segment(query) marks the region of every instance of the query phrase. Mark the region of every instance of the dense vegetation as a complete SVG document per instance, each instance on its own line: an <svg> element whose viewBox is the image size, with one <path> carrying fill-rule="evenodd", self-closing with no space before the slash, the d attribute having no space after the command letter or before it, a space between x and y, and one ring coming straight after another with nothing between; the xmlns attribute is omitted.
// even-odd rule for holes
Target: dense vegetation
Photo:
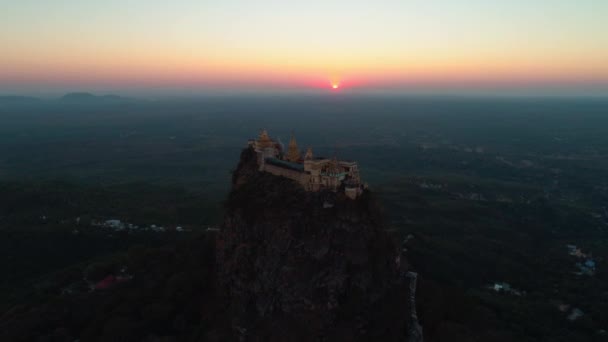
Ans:
<svg viewBox="0 0 608 342"><path fill-rule="evenodd" d="M99 261L66 269L47 278L44 289L40 289L36 298L3 313L0 325L0 338L4 341L72 341L79 339L86 341L161 341L190 340L220 341L228 320L223 314L222 295L214 286L214 238L204 235L169 246L157 248L134 246L127 251ZM129 280L114 285L109 289L90 292L83 282L83 277L91 281L100 281L109 274L119 274L122 268L129 271Z"/></svg>
<svg viewBox="0 0 608 342"><path fill-rule="evenodd" d="M40 280L44 274L93 258L125 250L134 245L157 246L188 238L192 235L218 223L221 216L220 212L221 204L208 202L202 194L187 192L181 188L140 184L130 184L102 187L94 187L61 182L9 183L0 183L0 265L3 275L0 285L0 308L6 309L7 305L24 299L31 291L23 286ZM138 225L139 229L118 231L99 225L109 219L116 219ZM145 228L154 225L166 227L167 232L158 233ZM183 232L174 231L177 226L183 227Z"/></svg>
<svg viewBox="0 0 608 342"><path fill-rule="evenodd" d="M334 97L212 98L190 100L78 102L22 99L0 102L0 238L2 258L2 309L25 299L38 300L48 276L74 263L82 267L113 253L123 253L136 243L151 248L194 236L196 231L221 221L220 209L230 184L230 173L247 138L252 138L262 126L285 140L294 128L301 147L311 145L316 155L332 155L359 160L363 178L380 197L396 236L414 235L406 244L410 258L421 275L419 311L428 338L439 340L451 336L451 341L476 336L478 340L491 340L484 330L501 331L505 340L601 340L606 338L608 234L608 102L601 99L508 99ZM83 227L85 221L115 219L136 224L191 227L194 232L186 234L168 233L111 234L96 227ZM577 245L596 262L594 275L576 275L581 259L568 254L567 244ZM505 282L523 295L495 291L487 286ZM572 322L567 317L576 307L585 314Z"/></svg>

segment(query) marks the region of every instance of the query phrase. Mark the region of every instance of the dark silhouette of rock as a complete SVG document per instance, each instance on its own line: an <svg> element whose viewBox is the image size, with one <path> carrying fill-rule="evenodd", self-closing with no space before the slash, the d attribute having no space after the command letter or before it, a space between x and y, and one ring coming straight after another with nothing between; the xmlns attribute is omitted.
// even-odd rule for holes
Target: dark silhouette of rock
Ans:
<svg viewBox="0 0 608 342"><path fill-rule="evenodd" d="M407 335L409 293L408 286L401 277L402 271L396 265L397 249L385 231L381 213L371 193L367 191L356 200L347 199L342 193L324 192L307 192L297 183L288 179L257 171L254 151L248 149L243 151L240 162L233 176L233 189L226 203L226 216L217 245L220 282L227 291L234 332L244 340L274 341L284 340L299 341L322 340L360 340L405 341Z"/></svg>

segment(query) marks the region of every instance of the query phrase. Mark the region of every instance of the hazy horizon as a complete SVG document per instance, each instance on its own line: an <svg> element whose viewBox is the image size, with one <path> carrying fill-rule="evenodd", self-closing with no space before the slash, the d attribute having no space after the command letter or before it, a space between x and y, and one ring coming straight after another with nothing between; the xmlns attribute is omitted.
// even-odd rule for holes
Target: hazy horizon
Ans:
<svg viewBox="0 0 608 342"><path fill-rule="evenodd" d="M286 96L309 96L346 97L356 96L377 97L452 97L475 98L603 98L608 98L608 89L589 89L575 90L567 88L563 89L556 88L550 89L527 88L517 89L422 89L393 90L355 89L342 90L339 94L317 89L191 89L187 90L179 89L160 89L156 90L142 89L65 88L60 90L53 89L23 90L19 89L13 91L0 89L0 97L31 97L43 99L58 99L68 94L81 93L86 93L98 96L112 95L140 99L148 99L179 98L190 99L221 96L242 97L254 96L258 97Z"/></svg>
<svg viewBox="0 0 608 342"><path fill-rule="evenodd" d="M215 2L181 1L170 6L158 1L104 2L63 0L50 3L23 1L7 4L0 15L3 29L0 33L0 44L10 47L0 62L0 93L62 93L81 89L94 92L161 94L212 92L344 91L428 93L565 94L608 94L608 36L599 33L608 31L604 13L608 13L608 3L601 1L553 1L494 3L454 0L433 4L423 1L390 1L375 5L348 1L311 1L307 5L269 1L252 3L238 0Z"/></svg>

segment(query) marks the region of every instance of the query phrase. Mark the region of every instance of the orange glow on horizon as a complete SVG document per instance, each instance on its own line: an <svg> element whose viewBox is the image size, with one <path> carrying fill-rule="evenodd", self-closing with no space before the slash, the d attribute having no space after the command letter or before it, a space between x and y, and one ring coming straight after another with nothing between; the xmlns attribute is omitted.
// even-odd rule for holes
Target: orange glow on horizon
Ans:
<svg viewBox="0 0 608 342"><path fill-rule="evenodd" d="M340 57L340 64L332 58L325 60L317 59L303 60L302 56L280 59L258 55L246 60L219 58L222 54L207 56L195 53L190 56L180 53L136 51L126 56L114 51L94 56L90 54L64 54L59 51L43 61L39 61L34 56L43 55L41 51L32 51L28 58L18 58L17 53L9 54L6 62L0 64L0 85L22 85L33 84L49 86L55 85L74 88L92 86L117 87L166 87L236 89L242 88L295 89L329 90L386 89L410 89L432 87L506 87L572 85L605 87L608 83L608 66L600 56L588 56L583 63L574 65L558 58L551 62L542 63L540 58L533 60L512 58L506 61L490 55L473 57L463 56L446 61L438 57L410 56L402 61L387 57L381 64L377 64L371 59L360 55L356 58Z"/></svg>
<svg viewBox="0 0 608 342"><path fill-rule="evenodd" d="M154 1L132 0L127 7L120 2L89 1L33 6L26 1L15 2L3 7L1 17L0 46L10 46L0 59L0 91L11 93L20 88L71 88L230 89L264 89L356 92L362 89L408 89L473 87L483 89L489 87L570 86L608 89L608 44L599 33L607 31L608 24L603 15L608 9L608 1L590 1L583 5L561 0L529 2L472 2L449 0L439 3L424 1L391 1L382 5L342 0L335 2L313 0L301 6L293 6L283 2L256 2L239 0L219 2L184 1L178 6L170 6ZM160 20L170 25L158 25Z"/></svg>

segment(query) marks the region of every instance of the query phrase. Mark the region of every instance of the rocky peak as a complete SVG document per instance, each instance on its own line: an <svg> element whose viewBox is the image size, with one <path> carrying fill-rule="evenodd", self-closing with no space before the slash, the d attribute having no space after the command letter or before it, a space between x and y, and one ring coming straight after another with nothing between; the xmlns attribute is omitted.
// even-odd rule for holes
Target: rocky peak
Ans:
<svg viewBox="0 0 608 342"><path fill-rule="evenodd" d="M356 200L347 199L344 194L329 192L307 192L297 183L288 179L257 171L254 151L245 149L233 177L233 188L226 202L226 215L219 237L217 250L220 282L227 292L234 332L244 340L303 340L406 340L409 311L409 288L402 277L406 261L398 257L398 250L386 232L378 205L371 192L367 191Z"/></svg>

